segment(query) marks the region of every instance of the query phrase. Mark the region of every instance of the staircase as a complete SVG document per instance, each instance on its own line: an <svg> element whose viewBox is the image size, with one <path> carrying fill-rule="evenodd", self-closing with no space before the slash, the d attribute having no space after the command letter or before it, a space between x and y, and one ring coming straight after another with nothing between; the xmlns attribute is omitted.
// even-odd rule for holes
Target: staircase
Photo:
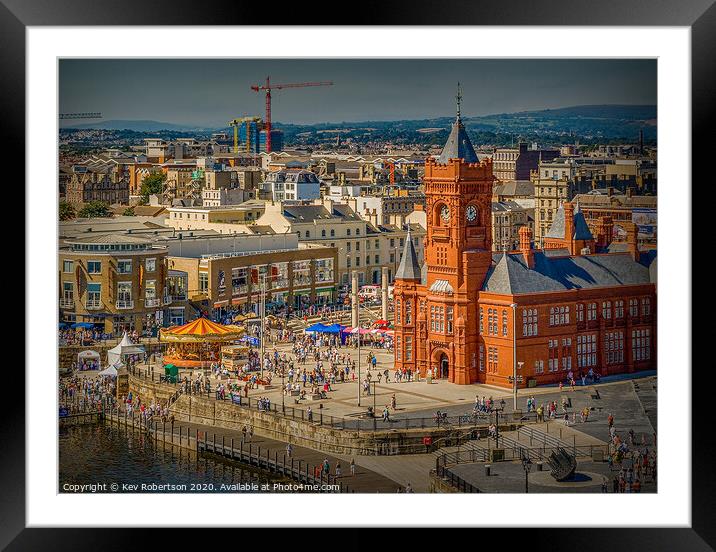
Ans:
<svg viewBox="0 0 716 552"><path fill-rule="evenodd" d="M657 377L652 377L641 380L632 380L632 385L636 395L642 407L643 412L648 418L655 432L657 432Z"/></svg>

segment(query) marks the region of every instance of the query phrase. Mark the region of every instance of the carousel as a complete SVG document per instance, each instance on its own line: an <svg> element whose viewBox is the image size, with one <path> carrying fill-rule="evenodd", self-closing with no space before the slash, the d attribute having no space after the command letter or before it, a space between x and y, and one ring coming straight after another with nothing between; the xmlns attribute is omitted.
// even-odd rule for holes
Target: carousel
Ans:
<svg viewBox="0 0 716 552"><path fill-rule="evenodd" d="M245 333L244 328L236 325L224 325L213 322L205 318L200 318L184 325L160 329L160 341L166 343L166 350L163 357L164 365L172 364L181 368L205 368L211 364L220 362L221 358L222 347L230 345L241 338Z"/></svg>

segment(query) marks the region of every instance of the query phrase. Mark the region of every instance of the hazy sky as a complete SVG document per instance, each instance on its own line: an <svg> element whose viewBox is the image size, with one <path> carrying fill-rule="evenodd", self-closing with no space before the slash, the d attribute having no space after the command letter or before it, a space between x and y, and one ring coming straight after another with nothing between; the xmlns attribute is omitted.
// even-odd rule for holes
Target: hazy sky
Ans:
<svg viewBox="0 0 716 552"><path fill-rule="evenodd" d="M470 116L590 104L655 104L657 99L656 60L414 60L410 59L350 60L164 59L124 59L92 60L60 60L59 95L60 112L102 112L104 119L142 119L201 126L222 126L235 116L264 115L264 94L250 90L250 85L265 81L267 74L275 84L310 81L334 81L334 86L273 91L272 119L279 122L302 123L434 118L454 115L456 82L461 81L463 89L463 115Z"/></svg>

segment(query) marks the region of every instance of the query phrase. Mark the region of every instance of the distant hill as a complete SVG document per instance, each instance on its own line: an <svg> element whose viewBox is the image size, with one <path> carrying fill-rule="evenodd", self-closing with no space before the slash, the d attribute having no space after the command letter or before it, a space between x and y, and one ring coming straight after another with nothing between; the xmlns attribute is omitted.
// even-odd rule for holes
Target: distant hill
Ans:
<svg viewBox="0 0 716 552"><path fill-rule="evenodd" d="M604 105L586 105L542 110L500 114L491 117L508 117L531 116L562 118L589 118L612 119L641 120L647 120L657 118L657 105L622 105L616 104L612 105L606 104Z"/></svg>
<svg viewBox="0 0 716 552"><path fill-rule="evenodd" d="M67 129L86 129L109 130L130 130L140 132L153 132L161 130L188 131L200 130L200 127L148 120L107 120L97 122L77 124L64 125L60 128Z"/></svg>

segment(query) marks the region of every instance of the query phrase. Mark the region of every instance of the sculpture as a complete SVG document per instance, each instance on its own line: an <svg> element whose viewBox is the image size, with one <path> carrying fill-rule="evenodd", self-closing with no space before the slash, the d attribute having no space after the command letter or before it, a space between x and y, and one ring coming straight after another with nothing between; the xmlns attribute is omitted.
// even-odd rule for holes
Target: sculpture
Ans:
<svg viewBox="0 0 716 552"><path fill-rule="evenodd" d="M556 480L561 482L573 479L574 477L576 466L576 457L566 452L565 449L560 447L550 455L548 462L552 470L551 474Z"/></svg>

